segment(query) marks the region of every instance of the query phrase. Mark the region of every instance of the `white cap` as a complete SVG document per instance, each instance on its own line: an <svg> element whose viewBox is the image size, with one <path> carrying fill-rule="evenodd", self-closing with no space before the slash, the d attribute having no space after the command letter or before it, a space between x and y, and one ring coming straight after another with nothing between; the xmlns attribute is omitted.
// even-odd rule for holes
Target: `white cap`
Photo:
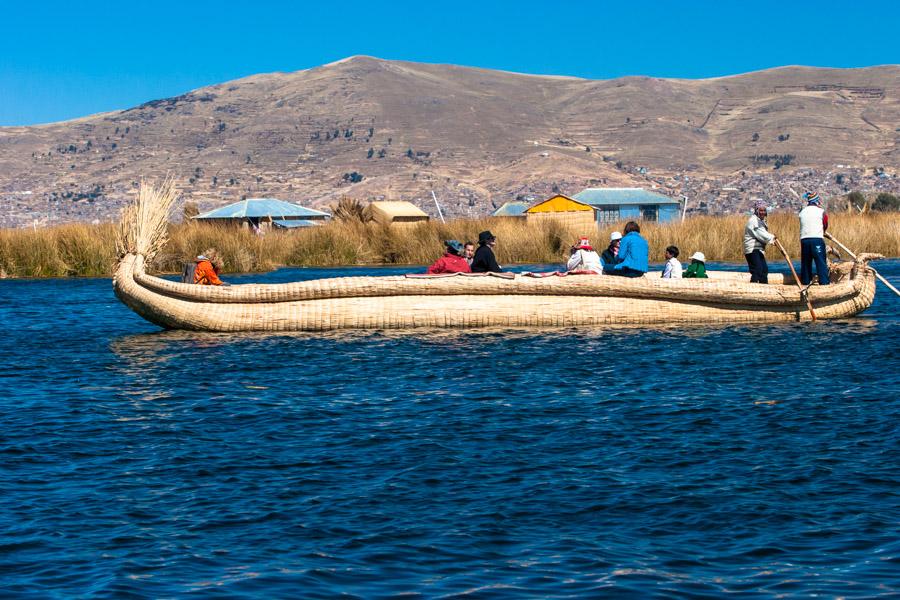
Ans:
<svg viewBox="0 0 900 600"><path fill-rule="evenodd" d="M610 242L620 240L622 239L622 235L619 231L615 231L611 233L610 238Z"/></svg>
<svg viewBox="0 0 900 600"><path fill-rule="evenodd" d="M704 253L698 251L694 253L691 257L692 260L697 260L705 263L705 257Z"/></svg>

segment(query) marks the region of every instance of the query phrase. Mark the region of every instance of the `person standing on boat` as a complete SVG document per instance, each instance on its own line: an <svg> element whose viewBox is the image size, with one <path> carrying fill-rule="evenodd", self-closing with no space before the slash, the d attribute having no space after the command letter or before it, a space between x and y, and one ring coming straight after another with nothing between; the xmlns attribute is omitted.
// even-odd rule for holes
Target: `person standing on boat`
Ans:
<svg viewBox="0 0 900 600"><path fill-rule="evenodd" d="M625 234L622 238L614 267L608 274L629 277L641 277L648 271L649 255L649 247L647 242L640 234L640 226L635 221L629 221L624 228Z"/></svg>
<svg viewBox="0 0 900 600"><path fill-rule="evenodd" d="M667 260L664 270L662 274L662 278L683 278L683 268L678 258L680 251L676 246L672 245L667 248L665 252L665 256Z"/></svg>
<svg viewBox="0 0 900 600"><path fill-rule="evenodd" d="M471 272L468 262L461 254L463 250L463 246L458 240L445 240L446 251L443 256L427 268L426 274L465 273Z"/></svg>
<svg viewBox="0 0 900 600"><path fill-rule="evenodd" d="M225 285L218 276L223 266L222 260L214 248L209 248L199 255L195 261L194 280L194 284L203 285Z"/></svg>
<svg viewBox="0 0 900 600"><path fill-rule="evenodd" d="M767 204L762 200L758 200L753 203L752 209L753 213L746 224L743 239L744 253L751 275L751 283L757 283L768 284L768 268L764 252L767 245L775 242L776 236L769 232L766 221L767 213Z"/></svg>
<svg viewBox="0 0 900 600"><path fill-rule="evenodd" d="M470 270L474 273L480 273L489 272L502 273L503 271L496 259L493 248L496 244L496 237L489 231L484 231L479 234L479 247L475 252Z"/></svg>
<svg viewBox="0 0 900 600"><path fill-rule="evenodd" d="M583 237L572 247L570 257L567 263L567 272L591 272L599 275L603 273L603 265L600 257L592 247L588 238Z"/></svg>
<svg viewBox="0 0 900 600"><path fill-rule="evenodd" d="M817 192L807 192L804 196L808 203L800 212L799 217L800 223L801 265L800 280L802 285L810 285L812 278L812 268L814 262L820 285L830 285L830 279L826 257L826 248L824 240L824 234L828 226L828 217L821 205L821 200Z"/></svg>
<svg viewBox="0 0 900 600"><path fill-rule="evenodd" d="M610 242L607 249L601 254L601 258L605 272L609 273L617 262L617 257L619 250L622 234L617 231L613 231L610 236Z"/></svg>

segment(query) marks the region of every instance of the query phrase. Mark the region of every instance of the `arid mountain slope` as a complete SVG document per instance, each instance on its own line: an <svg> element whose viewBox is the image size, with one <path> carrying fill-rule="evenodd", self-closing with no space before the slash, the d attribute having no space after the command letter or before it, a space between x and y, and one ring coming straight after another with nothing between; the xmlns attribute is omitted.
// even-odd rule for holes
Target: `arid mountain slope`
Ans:
<svg viewBox="0 0 900 600"><path fill-rule="evenodd" d="M112 218L142 177L176 176L185 196L208 208L248 196L275 196L319 207L346 195L359 198L411 199L433 213L432 189L451 215L480 215L519 195L543 195L556 188L573 193L588 185L647 185L632 167L644 167L654 174L707 176L757 170L772 171L775 162L802 168L830 169L837 165L900 167L900 66L845 70L790 67L709 80L670 80L636 77L605 81L525 75L453 66L410 63L355 57L306 71L259 75L205 88L177 97L150 102L132 109L42 126L0 128L0 219L9 225L41 218L53 220Z"/></svg>

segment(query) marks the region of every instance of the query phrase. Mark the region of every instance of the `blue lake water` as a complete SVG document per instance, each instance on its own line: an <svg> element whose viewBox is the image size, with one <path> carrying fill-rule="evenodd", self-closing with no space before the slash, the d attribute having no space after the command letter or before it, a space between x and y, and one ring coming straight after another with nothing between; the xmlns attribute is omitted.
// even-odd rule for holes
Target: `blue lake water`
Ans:
<svg viewBox="0 0 900 600"><path fill-rule="evenodd" d="M161 332L115 300L108 279L0 282L0 595L31 597L348 597L638 597L896 597L900 592L900 301L880 286L874 307L856 319L825 323L647 329L230 335ZM228 280L273 282L348 274L397 273L408 269L286 269ZM877 264L893 282L900 282L900 260Z"/></svg>

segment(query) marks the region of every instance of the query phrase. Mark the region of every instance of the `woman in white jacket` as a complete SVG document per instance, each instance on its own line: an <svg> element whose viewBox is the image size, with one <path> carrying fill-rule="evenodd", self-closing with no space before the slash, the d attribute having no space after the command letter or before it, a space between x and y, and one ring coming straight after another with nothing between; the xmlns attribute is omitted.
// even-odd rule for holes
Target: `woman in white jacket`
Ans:
<svg viewBox="0 0 900 600"><path fill-rule="evenodd" d="M567 272L580 271L588 271L599 275L603 273L603 265L599 255L592 247L588 238L583 237L572 248L570 257L567 263Z"/></svg>

